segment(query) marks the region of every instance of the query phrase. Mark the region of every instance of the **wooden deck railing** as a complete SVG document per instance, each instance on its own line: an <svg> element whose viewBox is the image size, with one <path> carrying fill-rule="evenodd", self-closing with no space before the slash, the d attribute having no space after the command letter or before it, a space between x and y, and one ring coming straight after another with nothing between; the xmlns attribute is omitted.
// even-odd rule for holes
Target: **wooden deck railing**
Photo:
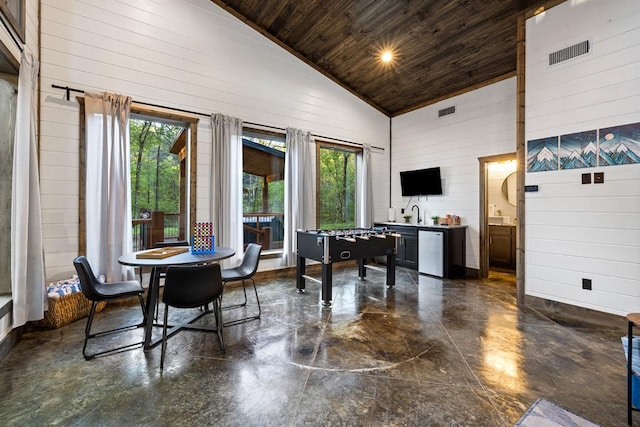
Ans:
<svg viewBox="0 0 640 427"><path fill-rule="evenodd" d="M284 213L243 213L244 244L253 242L261 244L264 250L282 248L284 217Z"/></svg>
<svg viewBox="0 0 640 427"><path fill-rule="evenodd" d="M177 240L181 239L179 225L179 213L167 213L160 211L153 211L150 218L137 218L132 220L133 247L135 251L153 248L156 242L170 240Z"/></svg>
<svg viewBox="0 0 640 427"><path fill-rule="evenodd" d="M156 242L161 241L185 239L180 235L179 218L179 213L167 213L159 211L153 211L150 218L137 218L132 220L133 247L135 251L153 248ZM282 248L284 217L284 213L243 213L243 229L245 233L245 244L253 242L262 244L264 250Z"/></svg>

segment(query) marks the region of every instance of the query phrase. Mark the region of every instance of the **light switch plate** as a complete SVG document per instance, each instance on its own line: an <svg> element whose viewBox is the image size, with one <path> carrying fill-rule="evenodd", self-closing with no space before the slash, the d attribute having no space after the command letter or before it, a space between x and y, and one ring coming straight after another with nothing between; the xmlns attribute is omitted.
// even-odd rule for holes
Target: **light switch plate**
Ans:
<svg viewBox="0 0 640 427"><path fill-rule="evenodd" d="M594 175L594 183L604 183L604 172L595 172Z"/></svg>

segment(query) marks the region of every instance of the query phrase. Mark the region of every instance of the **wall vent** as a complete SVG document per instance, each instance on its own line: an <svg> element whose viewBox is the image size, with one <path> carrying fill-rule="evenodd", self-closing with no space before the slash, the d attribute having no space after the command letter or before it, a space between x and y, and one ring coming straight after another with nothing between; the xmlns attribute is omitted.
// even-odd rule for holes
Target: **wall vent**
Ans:
<svg viewBox="0 0 640 427"><path fill-rule="evenodd" d="M555 52L549 53L549 67L557 64L577 57L589 53L590 49L590 44L588 40L587 40L559 50Z"/></svg>
<svg viewBox="0 0 640 427"><path fill-rule="evenodd" d="M446 108L445 108L438 111L438 117L442 117L446 115L453 114L455 113L455 106L451 106Z"/></svg>

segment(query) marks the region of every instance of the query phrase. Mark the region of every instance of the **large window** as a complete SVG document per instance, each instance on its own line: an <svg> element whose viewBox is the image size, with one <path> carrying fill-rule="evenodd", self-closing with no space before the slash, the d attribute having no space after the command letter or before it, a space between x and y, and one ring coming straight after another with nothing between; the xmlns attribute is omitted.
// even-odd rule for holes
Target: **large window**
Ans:
<svg viewBox="0 0 640 427"><path fill-rule="evenodd" d="M284 171L285 149L285 136L280 134L246 129L243 134L243 232L245 245L254 242L261 243L264 251L281 250L284 237Z"/></svg>
<svg viewBox="0 0 640 427"><path fill-rule="evenodd" d="M0 77L0 227L3 231L0 235L0 251L5 254L11 254L11 231L12 181L14 138L17 98L17 85ZM0 261L0 295L11 295L11 261L9 256L4 256ZM5 301L0 297L0 309Z"/></svg>
<svg viewBox="0 0 640 427"><path fill-rule="evenodd" d="M318 228L323 229L330 229L351 228L355 227L356 199L356 157L360 150L348 147L325 143L317 141L318 198L317 202L318 214Z"/></svg>
<svg viewBox="0 0 640 427"><path fill-rule="evenodd" d="M185 240L184 225L180 207L184 197L181 181L181 160L180 155L181 137L185 131L185 124L168 122L150 116L132 115L130 122L130 149L131 191L134 245L135 250L151 247L158 241Z"/></svg>
<svg viewBox="0 0 640 427"><path fill-rule="evenodd" d="M131 107L130 132L130 148L132 219L133 245L135 250L150 248L158 241L188 239L191 226L194 222L196 204L197 126L199 119L195 116L154 107L143 106L134 102ZM81 196L79 206L79 253L86 252L85 210L84 197ZM80 180L79 194L84 194L86 172L84 163L86 137L84 133L84 126L81 126L80 149ZM80 97L80 124L85 122L84 99Z"/></svg>

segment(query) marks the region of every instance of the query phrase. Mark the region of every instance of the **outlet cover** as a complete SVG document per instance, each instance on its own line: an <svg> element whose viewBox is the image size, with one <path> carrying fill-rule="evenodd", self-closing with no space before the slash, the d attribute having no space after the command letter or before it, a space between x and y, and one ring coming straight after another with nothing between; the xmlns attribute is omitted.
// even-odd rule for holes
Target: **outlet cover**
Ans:
<svg viewBox="0 0 640 427"><path fill-rule="evenodd" d="M589 173L583 173L582 176L582 184L590 184L591 182L591 174Z"/></svg>
<svg viewBox="0 0 640 427"><path fill-rule="evenodd" d="M591 279L582 278L582 288L585 290L592 290L592 283Z"/></svg>
<svg viewBox="0 0 640 427"><path fill-rule="evenodd" d="M604 183L604 172L595 172L594 175L594 183Z"/></svg>

